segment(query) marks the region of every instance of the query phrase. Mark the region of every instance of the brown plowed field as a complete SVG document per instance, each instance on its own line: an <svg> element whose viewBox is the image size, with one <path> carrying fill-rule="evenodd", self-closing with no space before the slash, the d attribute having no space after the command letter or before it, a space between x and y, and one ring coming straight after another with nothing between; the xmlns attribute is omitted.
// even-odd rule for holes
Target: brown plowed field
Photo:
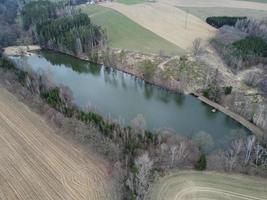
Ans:
<svg viewBox="0 0 267 200"><path fill-rule="evenodd" d="M84 149L59 135L56 134L45 122L40 116L30 111L28 107L18 101L14 96L0 86L0 200L12 200L16 199L27 200L43 200L47 199L56 200L60 199L65 200L80 200L87 199L94 200L111 199L107 183L108 175L106 165L101 159L97 159L95 155L88 155Z"/></svg>

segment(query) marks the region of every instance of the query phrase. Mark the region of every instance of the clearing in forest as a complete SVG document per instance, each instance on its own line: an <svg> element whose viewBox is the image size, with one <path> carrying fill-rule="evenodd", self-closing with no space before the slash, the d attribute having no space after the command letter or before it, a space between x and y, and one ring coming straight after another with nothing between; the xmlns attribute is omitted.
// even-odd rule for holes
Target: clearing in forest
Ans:
<svg viewBox="0 0 267 200"><path fill-rule="evenodd" d="M116 3L107 3L102 5L113 9L121 13L145 28L153 32L159 36L180 47L185 50L191 49L193 41L197 38L200 38L205 41L212 37L215 33L216 29L210 26L198 18L174 6L159 2L149 3L131 5L127 5Z"/></svg>
<svg viewBox="0 0 267 200"><path fill-rule="evenodd" d="M161 50L162 51L167 54L172 55L185 53L182 49L168 41L139 25L130 19L116 11L109 8L97 5L91 6L86 6L84 5L80 7L83 12L88 14L90 18L95 24L100 26L107 31L108 39L108 46L112 48L124 49L129 50L140 52L149 53L154 53L158 54Z"/></svg>
<svg viewBox="0 0 267 200"><path fill-rule="evenodd" d="M160 179L153 187L151 191L151 199L156 200L189 200L212 199L229 200L227 199L236 200L267 200L267 180L259 178L247 176L238 175L230 174L222 174L214 172L207 172L185 171L180 171L169 175Z"/></svg>
<svg viewBox="0 0 267 200"><path fill-rule="evenodd" d="M0 199L39 200L51 199L56 200L81 200L85 199L98 200L104 200L111 199L107 182L109 178L105 162L88 152L80 146L71 142L56 134L44 121L40 116L30 111L28 107L21 103L11 94L0 86Z"/></svg>

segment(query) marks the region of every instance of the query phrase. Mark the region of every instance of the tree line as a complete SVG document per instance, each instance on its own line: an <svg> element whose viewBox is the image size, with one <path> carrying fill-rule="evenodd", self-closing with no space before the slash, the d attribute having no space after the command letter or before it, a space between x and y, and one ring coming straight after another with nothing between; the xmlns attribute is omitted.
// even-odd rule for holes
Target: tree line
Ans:
<svg viewBox="0 0 267 200"><path fill-rule="evenodd" d="M235 26L235 25L238 20L243 20L248 18L246 17L236 17L220 16L214 16L206 18L206 22L212 26L216 28L220 28L225 25L234 26Z"/></svg>

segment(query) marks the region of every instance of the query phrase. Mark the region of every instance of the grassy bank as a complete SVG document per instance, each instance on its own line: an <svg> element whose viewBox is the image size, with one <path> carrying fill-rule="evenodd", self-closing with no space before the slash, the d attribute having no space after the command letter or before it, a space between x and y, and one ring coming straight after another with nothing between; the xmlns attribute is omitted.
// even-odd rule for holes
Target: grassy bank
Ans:
<svg viewBox="0 0 267 200"><path fill-rule="evenodd" d="M177 46L169 42L146 29L129 19L123 15L111 9L107 8L97 5L93 6L81 6L81 11L89 15L91 19L95 24L100 26L105 29L106 29L108 37L108 46L112 48L126 49L129 50L147 53L155 53L157 54L161 51L171 55L174 54L180 54L184 52Z"/></svg>

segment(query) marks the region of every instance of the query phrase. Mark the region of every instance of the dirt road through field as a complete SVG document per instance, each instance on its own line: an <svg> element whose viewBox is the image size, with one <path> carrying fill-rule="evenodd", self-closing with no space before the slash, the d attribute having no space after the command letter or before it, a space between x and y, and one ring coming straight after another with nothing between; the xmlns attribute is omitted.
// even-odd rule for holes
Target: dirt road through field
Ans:
<svg viewBox="0 0 267 200"><path fill-rule="evenodd" d="M92 154L88 154L85 150L78 145L71 142L56 134L44 121L40 116L30 111L28 107L21 103L12 95L0 86L0 200L12 200L16 199L25 200L81 200L85 199L96 200L102 200L111 199L107 183L109 177L107 172L106 163Z"/></svg>
<svg viewBox="0 0 267 200"><path fill-rule="evenodd" d="M116 3L106 3L102 5L113 9L121 13L145 28L153 32L161 37L178 46L185 50L191 49L193 41L197 38L201 38L204 42L215 34L216 30L198 18L174 6L163 3L157 2L155 3L150 3L131 5L127 5Z"/></svg>

